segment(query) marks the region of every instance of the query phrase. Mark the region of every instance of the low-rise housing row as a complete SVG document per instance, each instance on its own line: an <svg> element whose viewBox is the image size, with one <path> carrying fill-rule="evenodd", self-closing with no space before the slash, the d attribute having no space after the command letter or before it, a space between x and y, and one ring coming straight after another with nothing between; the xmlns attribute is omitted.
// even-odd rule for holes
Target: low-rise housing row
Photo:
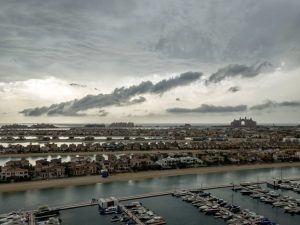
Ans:
<svg viewBox="0 0 300 225"><path fill-rule="evenodd" d="M282 141L278 142L274 141L253 141L237 140L233 141L160 141L138 142L117 142L93 143L77 143L79 144L72 143L68 144L64 143L62 144L56 143L34 144L29 144L25 146L18 144L10 144L6 146L2 146L0 142L0 153L6 154L33 153L68 152L97 152L108 151L112 152L117 151L133 151L168 150L238 150L256 150L279 149L283 150L290 149L296 149L300 150L300 142L294 142Z"/></svg>
<svg viewBox="0 0 300 225"><path fill-rule="evenodd" d="M168 153L164 152L137 154L110 154L104 155L100 154L96 155L94 161L90 157L82 156L71 158L69 162L64 162L60 159L53 159L49 161L45 159L35 161L35 165L31 165L27 159L13 160L6 162L4 166L0 167L0 180L3 182L28 180L53 179L74 176L81 176L99 174L102 169L106 170L110 173L116 173L129 172L143 170L151 170L177 168L194 167L221 165L259 163L287 162L294 161L300 161L300 150L293 150L269 149L264 151L258 150L208 150L183 153L179 151L176 153Z"/></svg>

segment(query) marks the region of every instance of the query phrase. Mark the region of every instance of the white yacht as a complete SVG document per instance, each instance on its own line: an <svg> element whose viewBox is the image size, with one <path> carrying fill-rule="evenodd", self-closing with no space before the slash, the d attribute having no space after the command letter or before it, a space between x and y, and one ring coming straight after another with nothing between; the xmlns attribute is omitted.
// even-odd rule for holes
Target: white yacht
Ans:
<svg viewBox="0 0 300 225"><path fill-rule="evenodd" d="M42 222L38 222L38 225L60 225L60 221L58 217L51 217L47 220Z"/></svg>

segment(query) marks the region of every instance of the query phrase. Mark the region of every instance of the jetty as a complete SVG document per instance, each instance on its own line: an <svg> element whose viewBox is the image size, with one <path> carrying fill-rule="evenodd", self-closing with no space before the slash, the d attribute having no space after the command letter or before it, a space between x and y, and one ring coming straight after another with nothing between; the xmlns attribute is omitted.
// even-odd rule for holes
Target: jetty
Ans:
<svg viewBox="0 0 300 225"><path fill-rule="evenodd" d="M53 209L61 211L64 210L74 209L79 208L93 206L98 205L98 204L97 200L96 202L89 201L91 202L85 202L72 204L59 206L58 207L54 207Z"/></svg>
<svg viewBox="0 0 300 225"><path fill-rule="evenodd" d="M31 212L29 216L29 225L35 225L36 223L35 216L34 212Z"/></svg>
<svg viewBox="0 0 300 225"><path fill-rule="evenodd" d="M131 211L127 209L124 205L120 204L119 207L120 205L121 210L125 213L138 225L144 225L144 223L139 220L135 215L131 213Z"/></svg>

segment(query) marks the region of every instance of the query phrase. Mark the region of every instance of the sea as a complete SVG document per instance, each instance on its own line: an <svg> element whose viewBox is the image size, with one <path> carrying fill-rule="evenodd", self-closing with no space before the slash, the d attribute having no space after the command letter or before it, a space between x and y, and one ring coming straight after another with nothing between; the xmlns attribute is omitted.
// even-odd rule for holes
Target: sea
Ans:
<svg viewBox="0 0 300 225"><path fill-rule="evenodd" d="M135 127L152 128L164 128L181 127L186 124L182 123L135 123ZM67 128L65 129L74 128L78 128L83 127L87 124L90 124L88 123L54 123L52 124L58 128ZM203 127L203 128L215 126L227 126L230 124L228 123L189 123L191 126L196 127ZM277 124L271 123L261 123L258 125L267 126L296 126L300 124L294 123L275 123ZM37 123L17 123L20 124L30 126L35 124ZM4 125L9 125L13 123L0 123L0 127ZM103 124L107 126L110 124L108 123L100 123L98 124Z"/></svg>
<svg viewBox="0 0 300 225"><path fill-rule="evenodd" d="M283 168L276 168L256 169L202 174L162 177L140 180L121 181L108 183L99 183L91 185L73 186L54 188L38 189L16 192L4 192L0 193L0 214L16 210L25 209L34 209L42 205L48 205L51 207L62 205L89 201L93 198L116 196L114 197L128 196L146 193L187 188L210 186L253 181L258 181L281 177L286 178L299 177L300 171L300 167L285 167ZM155 197L140 200L143 205L157 214L163 216L169 225L222 225L226 223L223 220L205 215L192 205L172 196L165 196L163 197ZM299 225L300 216L287 214L281 208L276 208L253 199L248 196L243 196L238 192L234 192L229 188L223 188L208 191L214 195L227 201L265 216L275 223L282 225ZM100 215L96 206L62 211L60 216L63 225L112 225L110 221L112 216L106 215L107 216ZM280 191L284 195L288 195L292 197L300 199L300 195L292 191Z"/></svg>

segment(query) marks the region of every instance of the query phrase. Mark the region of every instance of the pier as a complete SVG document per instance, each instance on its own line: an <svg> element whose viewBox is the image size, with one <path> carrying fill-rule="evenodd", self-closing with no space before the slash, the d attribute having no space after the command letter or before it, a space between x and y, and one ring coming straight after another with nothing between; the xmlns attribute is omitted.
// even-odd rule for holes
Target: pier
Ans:
<svg viewBox="0 0 300 225"><path fill-rule="evenodd" d="M35 225L36 223L35 219L35 215L34 212L31 212L29 218L29 225Z"/></svg>
<svg viewBox="0 0 300 225"><path fill-rule="evenodd" d="M121 207L122 211L126 213L131 219L135 221L137 225L144 225L144 223L140 221L137 217L130 212L131 211L127 209L124 205L120 204L119 206Z"/></svg>
<svg viewBox="0 0 300 225"><path fill-rule="evenodd" d="M78 208L86 207L98 205L98 202L93 202L89 201L91 202L87 202L72 204L66 205L55 207L53 209L61 211L64 210L66 210Z"/></svg>

